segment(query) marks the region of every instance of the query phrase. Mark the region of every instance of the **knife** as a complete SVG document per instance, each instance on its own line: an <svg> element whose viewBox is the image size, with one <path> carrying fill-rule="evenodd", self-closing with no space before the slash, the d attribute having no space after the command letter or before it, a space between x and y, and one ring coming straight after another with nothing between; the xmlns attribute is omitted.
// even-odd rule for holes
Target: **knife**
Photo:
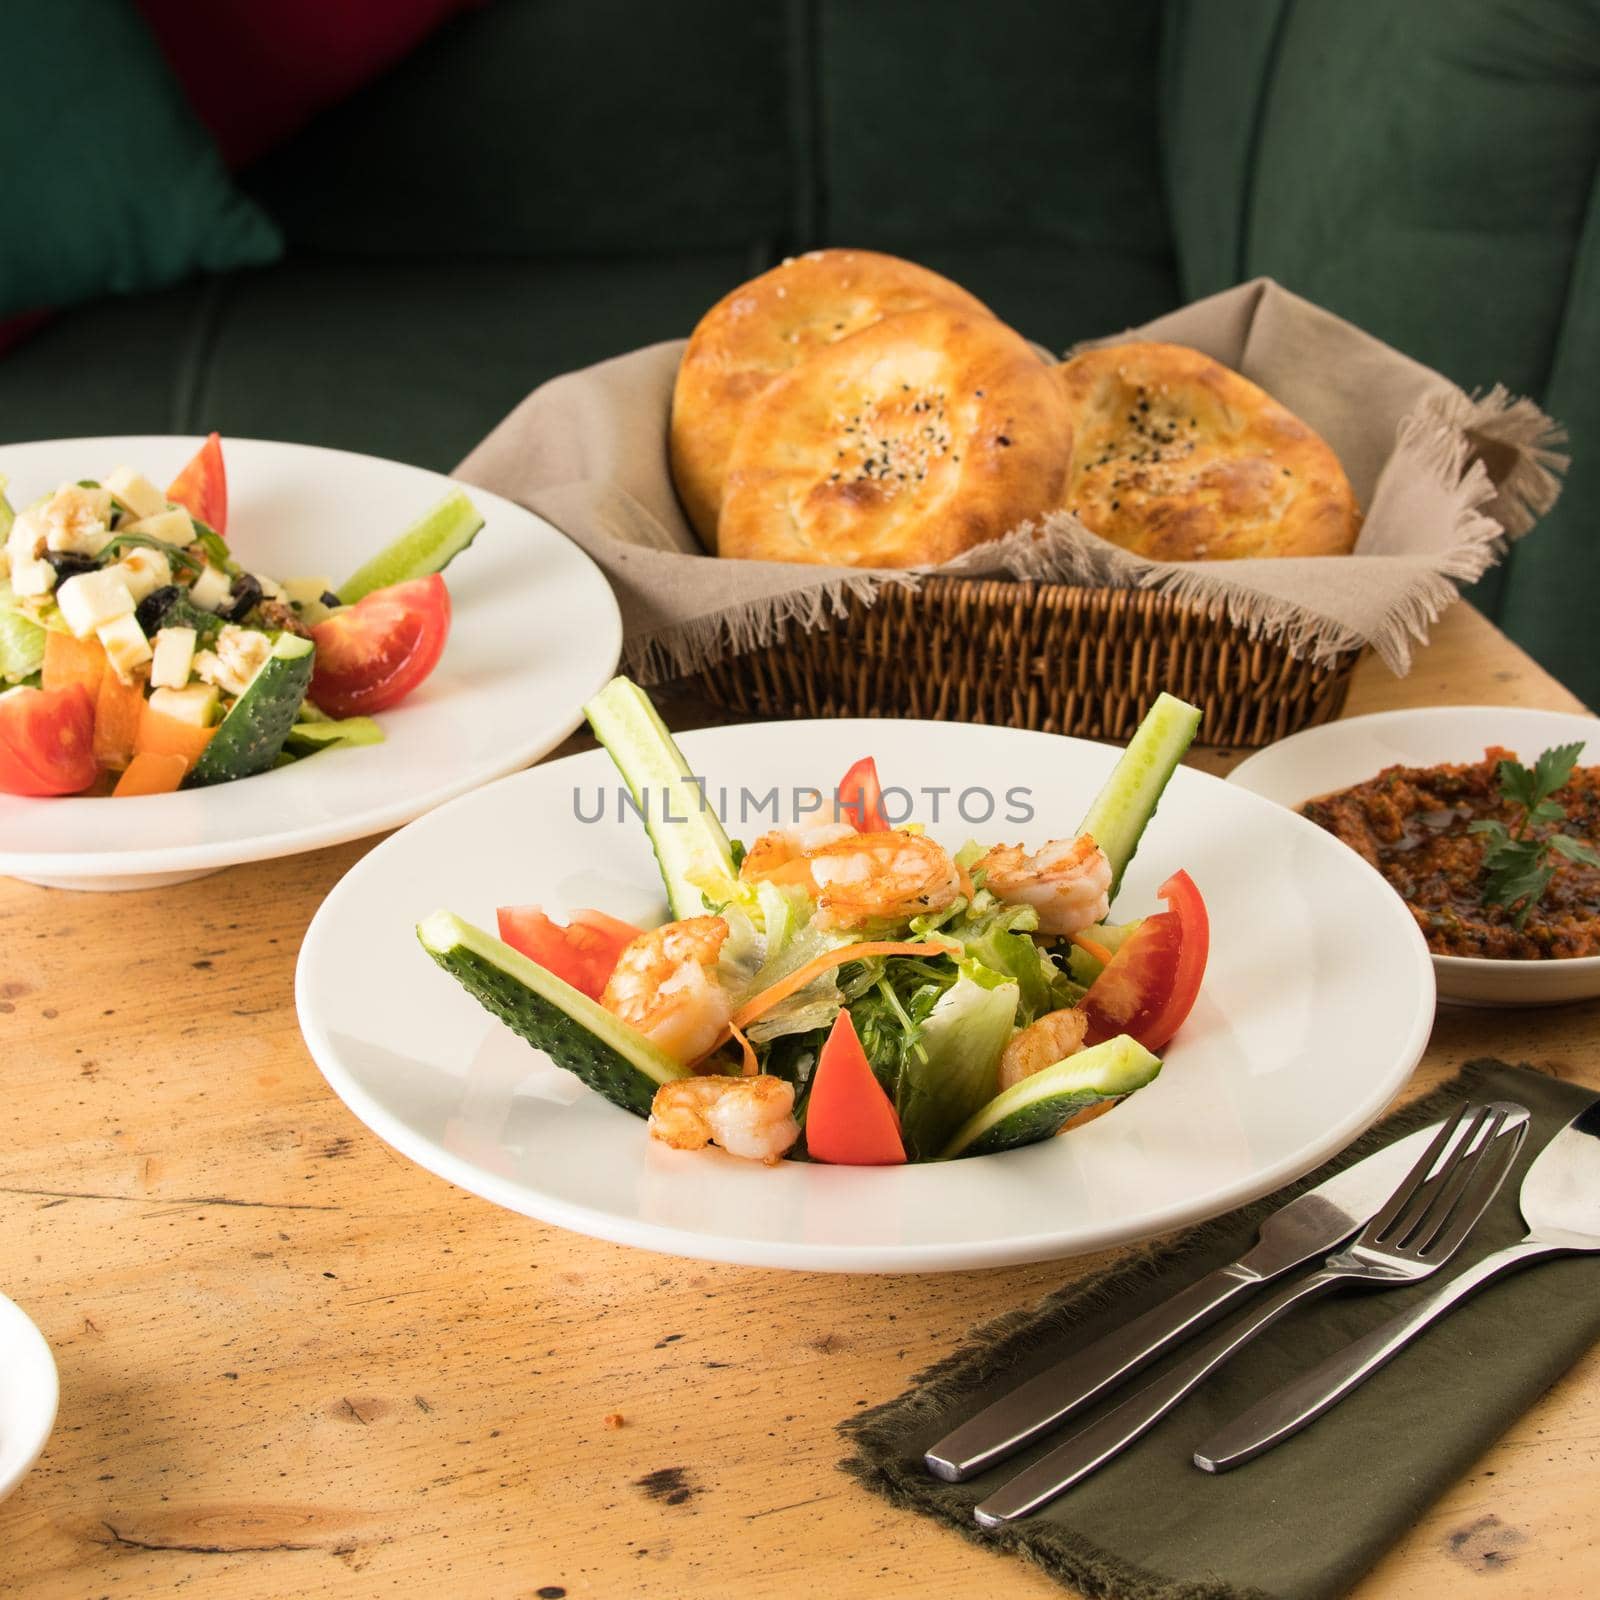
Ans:
<svg viewBox="0 0 1600 1600"><path fill-rule="evenodd" d="M933 1475L951 1482L962 1482L1014 1454L1150 1364L1169 1349L1212 1323L1239 1300L1272 1280L1338 1247L1372 1218L1423 1153L1442 1125L1436 1122L1386 1146L1283 1205L1260 1223L1257 1243L1239 1259L1211 1273L1140 1316L1019 1385L944 1436L925 1453L925 1465Z"/></svg>

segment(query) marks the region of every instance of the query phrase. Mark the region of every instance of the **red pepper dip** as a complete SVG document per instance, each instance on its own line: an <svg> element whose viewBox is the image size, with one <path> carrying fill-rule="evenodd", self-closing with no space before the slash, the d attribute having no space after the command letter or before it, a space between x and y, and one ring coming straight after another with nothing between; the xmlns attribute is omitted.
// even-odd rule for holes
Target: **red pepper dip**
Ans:
<svg viewBox="0 0 1600 1600"><path fill-rule="evenodd" d="M1516 759L1512 752L1493 746L1480 763L1419 768L1389 767L1369 781L1304 804L1303 814L1341 839L1381 872L1411 908L1432 952L1443 955L1519 959L1575 958L1600 954L1600 869L1554 856L1557 873L1518 929L1514 909L1482 903L1484 839L1467 831L1474 820L1496 819L1512 826L1521 810L1502 801L1497 768L1501 759ZM1551 797L1567 811L1565 820L1553 826L1590 845L1600 844L1600 768L1578 768L1567 785Z"/></svg>

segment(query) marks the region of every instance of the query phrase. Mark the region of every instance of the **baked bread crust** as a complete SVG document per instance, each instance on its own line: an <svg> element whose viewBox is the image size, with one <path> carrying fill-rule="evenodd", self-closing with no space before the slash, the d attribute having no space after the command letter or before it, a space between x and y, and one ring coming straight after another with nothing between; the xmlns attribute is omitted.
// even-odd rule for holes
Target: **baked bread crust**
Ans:
<svg viewBox="0 0 1600 1600"><path fill-rule="evenodd" d="M738 558L900 568L938 563L994 539L1059 504L1071 453L1071 428L1056 368L1042 360L1017 333L987 315L936 308L890 317L814 353L750 400L730 456L720 524L721 555Z"/></svg>
<svg viewBox="0 0 1600 1600"><path fill-rule="evenodd" d="M861 250L827 249L793 258L733 290L707 312L695 329L680 364L673 397L669 441L671 466L678 492L693 526L709 550L717 551L717 526L727 461L747 403L774 378L826 346L890 316L942 303L982 317L988 309L953 282L900 258Z"/></svg>
<svg viewBox="0 0 1600 1600"><path fill-rule="evenodd" d="M1349 554L1356 541L1362 518L1348 480L1334 452L1310 427L1242 375L1193 349L1162 343L1132 343L1088 351L1057 368L1075 432L1074 458L1061 504L1099 536L1150 559L1162 561Z"/></svg>

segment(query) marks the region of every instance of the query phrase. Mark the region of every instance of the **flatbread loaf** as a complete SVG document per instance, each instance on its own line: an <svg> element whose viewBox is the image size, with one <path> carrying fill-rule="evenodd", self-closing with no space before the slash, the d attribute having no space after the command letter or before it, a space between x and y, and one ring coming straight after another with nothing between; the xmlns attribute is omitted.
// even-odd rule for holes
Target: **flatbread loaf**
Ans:
<svg viewBox="0 0 1600 1600"><path fill-rule="evenodd" d="M727 460L747 402L775 378L817 350L890 316L942 303L978 316L989 316L988 309L956 284L911 262L869 251L828 249L796 257L738 287L710 309L694 330L677 375L670 425L670 455L675 484L691 522L709 550L717 552L717 527Z"/></svg>
<svg viewBox="0 0 1600 1600"><path fill-rule="evenodd" d="M1191 348L1159 343L1133 343L1087 351L1057 369L1074 428L1074 459L1061 503L1098 535L1153 561L1348 554L1356 542L1362 516L1338 458L1318 434L1264 391L1227 367Z"/></svg>
<svg viewBox="0 0 1600 1600"><path fill-rule="evenodd" d="M899 568L938 563L996 538L1059 504L1072 448L1065 392L1051 367L1015 332L986 314L939 308L896 315L815 352L749 400L730 455L720 523L719 552L727 557Z"/></svg>

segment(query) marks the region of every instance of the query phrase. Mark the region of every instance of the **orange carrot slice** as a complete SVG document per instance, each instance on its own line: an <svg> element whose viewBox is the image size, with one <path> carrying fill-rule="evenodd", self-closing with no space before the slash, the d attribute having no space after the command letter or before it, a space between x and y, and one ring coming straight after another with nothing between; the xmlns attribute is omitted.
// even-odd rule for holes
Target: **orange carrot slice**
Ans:
<svg viewBox="0 0 1600 1600"><path fill-rule="evenodd" d="M113 789L113 798L170 793L177 790L190 765L181 754L146 752L135 754Z"/></svg>
<svg viewBox="0 0 1600 1600"><path fill-rule="evenodd" d="M135 754L177 755L191 766L200 758L215 732L215 728L202 728L183 720L154 711L149 701L143 701L134 747Z"/></svg>
<svg viewBox="0 0 1600 1600"><path fill-rule="evenodd" d="M93 753L102 766L121 769L127 766L134 752L141 716L145 703L142 681L137 678L130 684L123 684L115 671L106 670L101 677L96 703Z"/></svg>
<svg viewBox="0 0 1600 1600"><path fill-rule="evenodd" d="M72 635L51 630L47 634L41 672L41 687L48 691L68 687L73 683L82 683L92 702L96 699L107 662L104 650L97 638L78 639Z"/></svg>

